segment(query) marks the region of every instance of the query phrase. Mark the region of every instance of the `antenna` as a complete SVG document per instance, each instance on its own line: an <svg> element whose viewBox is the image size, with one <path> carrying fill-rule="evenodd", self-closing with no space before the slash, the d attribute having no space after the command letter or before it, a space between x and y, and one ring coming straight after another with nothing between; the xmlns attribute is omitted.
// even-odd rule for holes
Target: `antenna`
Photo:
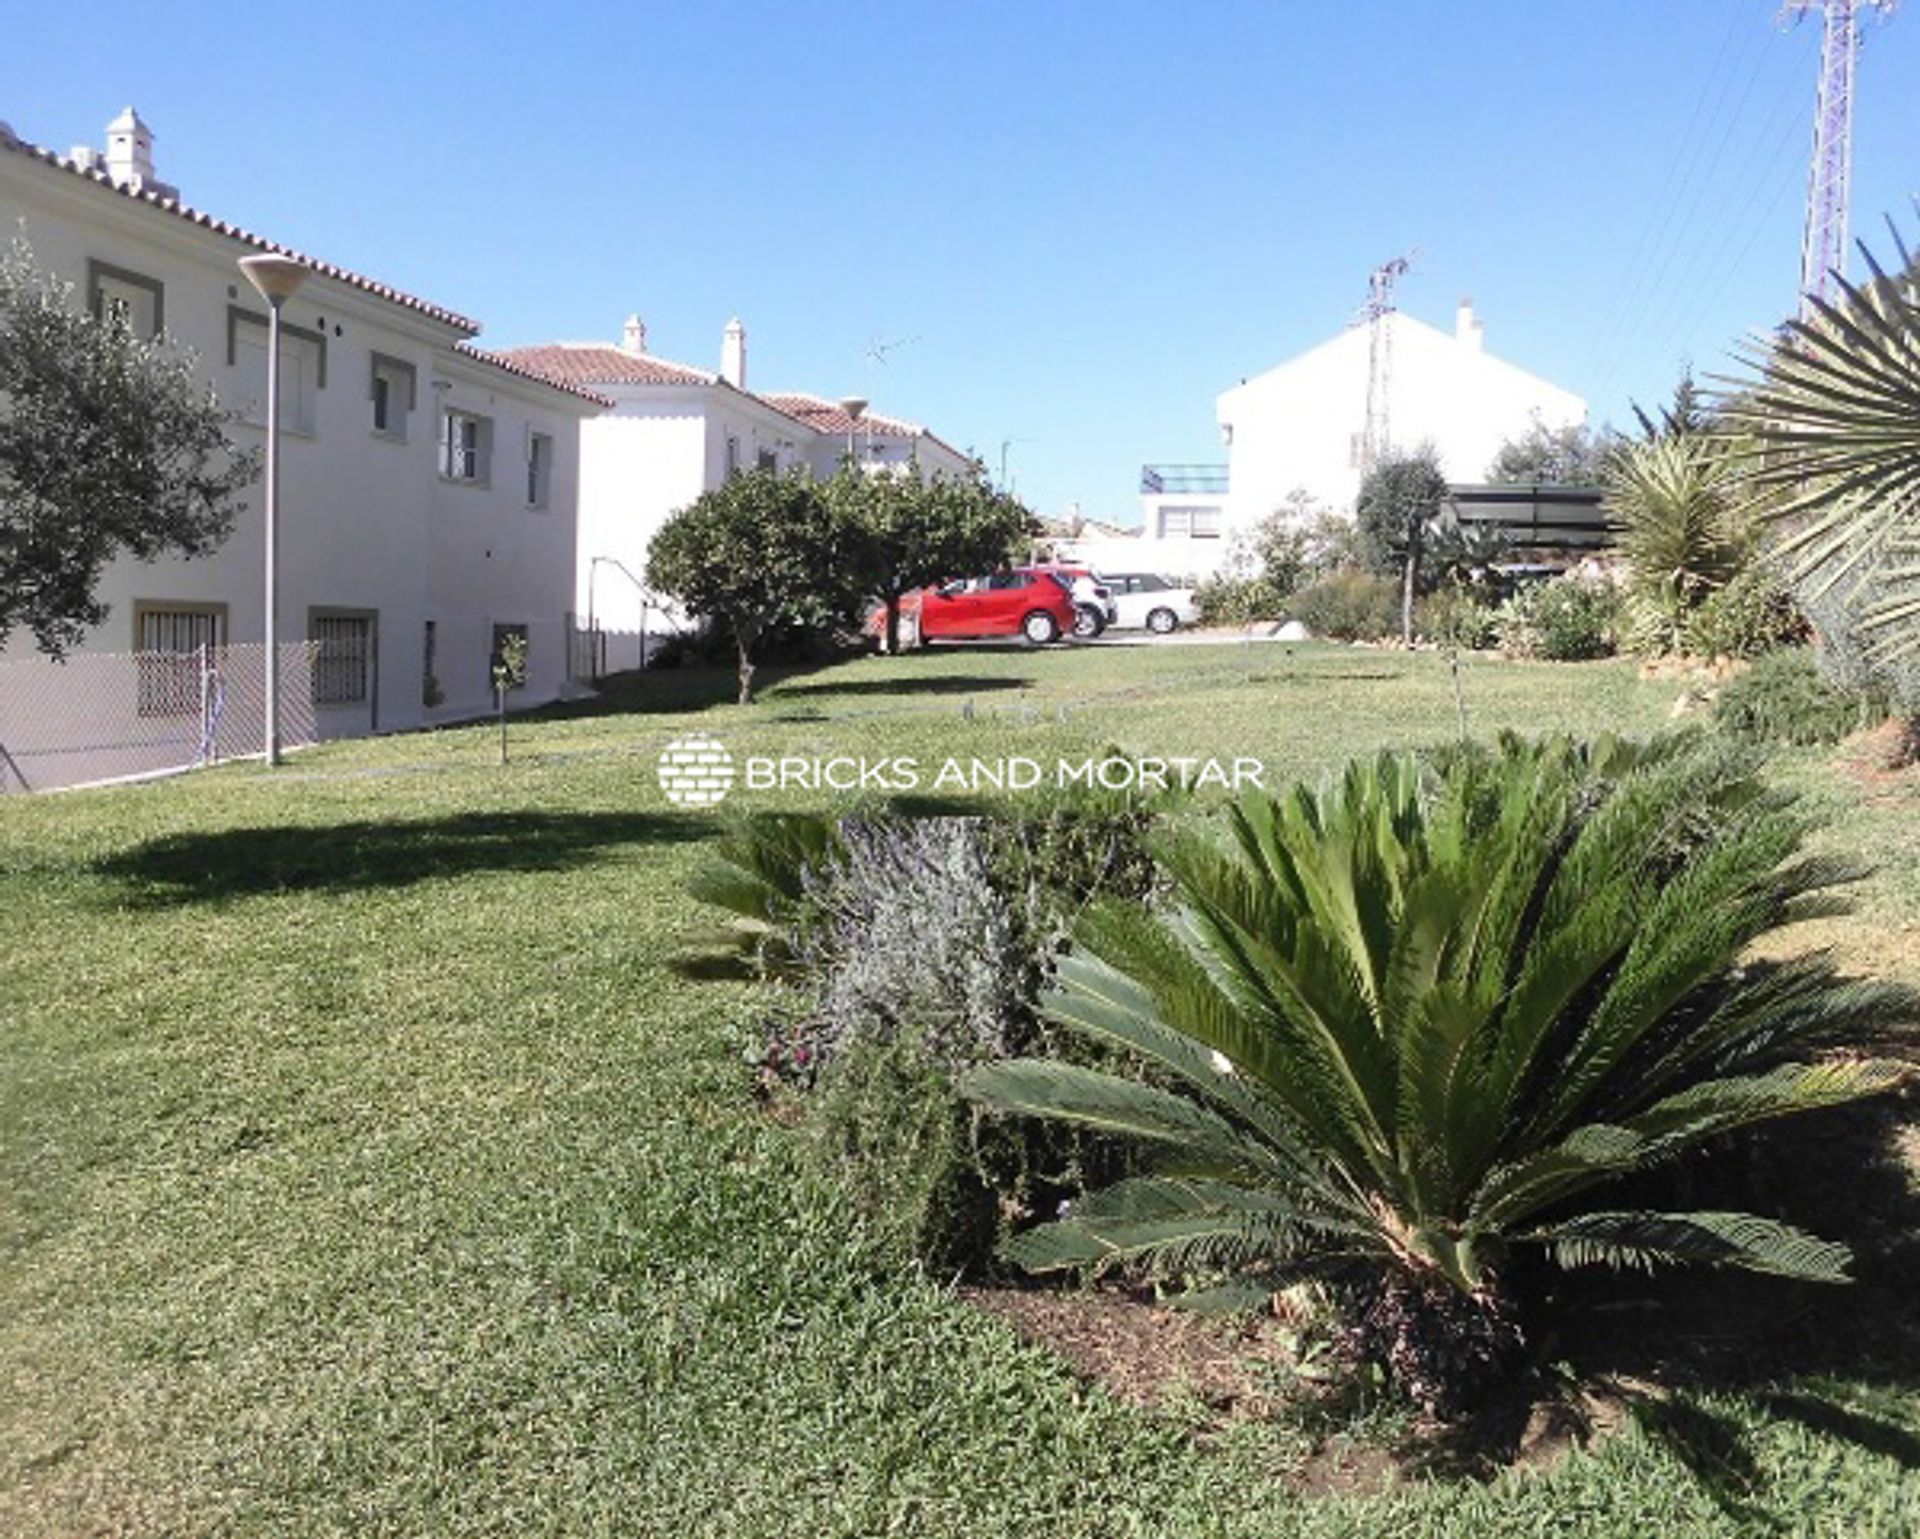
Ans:
<svg viewBox="0 0 1920 1539"><path fill-rule="evenodd" d="M875 362L883 366L887 363L887 355L897 349L913 345L922 339L917 335L884 342L877 333L871 339L866 355Z"/></svg>
<svg viewBox="0 0 1920 1539"><path fill-rule="evenodd" d="M1861 44L1860 15L1867 12L1890 14L1898 0L1790 0L1781 13L1782 22L1795 20L1811 10L1823 13L1822 49L1801 267L1800 318L1806 322L1814 313L1814 300L1831 300L1846 263L1849 229L1852 125L1855 72Z"/></svg>
<svg viewBox="0 0 1920 1539"><path fill-rule="evenodd" d="M1395 288L1398 280L1410 270L1420 253L1416 248L1374 269L1369 278L1369 296L1352 324L1366 323L1369 328L1369 366L1367 386L1365 428L1362 442L1361 469L1364 476L1389 452L1391 442L1390 403L1392 360L1392 336L1388 318L1396 309Z"/></svg>

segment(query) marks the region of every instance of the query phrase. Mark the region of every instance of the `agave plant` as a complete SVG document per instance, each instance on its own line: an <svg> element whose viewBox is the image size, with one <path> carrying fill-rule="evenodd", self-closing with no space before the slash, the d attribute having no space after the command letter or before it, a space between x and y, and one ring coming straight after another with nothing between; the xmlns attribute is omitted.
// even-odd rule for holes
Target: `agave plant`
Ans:
<svg viewBox="0 0 1920 1539"><path fill-rule="evenodd" d="M1666 593L1682 608L1692 608L1739 573L1753 548L1746 521L1733 508L1727 450L1718 437L1690 432L1626 444L1612 459L1605 480L1604 511L1622 527L1618 545L1631 571L1635 589L1643 593Z"/></svg>
<svg viewBox="0 0 1920 1539"><path fill-rule="evenodd" d="M1028 1058L984 1067L963 1080L963 1093L992 1109L1083 1124L1145 1139L1164 1156L1155 1171L1100 1191L1009 1243L1009 1257L1032 1271L1135 1266L1186 1281L1203 1304L1255 1303L1306 1274L1363 1278L1374 1319L1397 1319L1400 1338L1376 1349L1420 1399L1444 1401L1431 1365L1478 1339L1491 1359L1515 1348L1509 1264L1531 1251L1565 1267L1702 1262L1834 1283L1845 1278L1847 1249L1760 1214L1720 1211L1665 1212L1606 1204L1603 1190L1742 1127L1886 1091L1903 1077L1897 1061L1829 1053L1913 1013L1914 996L1891 985L1841 980L1824 956L1765 962L1747 954L1756 936L1833 900L1826 890L1853 874L1830 859L1796 857L1805 820L1729 748L1689 740L1526 743L1509 735L1496 746L1357 762L1327 788L1248 797L1232 814L1232 854L1194 834L1166 847L1179 899L1168 915L1107 908L1089 922L1048 1006L1057 1021L1138 1056L1146 1079ZM1411 1319L1442 1339L1423 1348Z"/></svg>
<svg viewBox="0 0 1920 1539"><path fill-rule="evenodd" d="M1862 246L1873 277L1861 286L1840 280L1838 300L1811 299L1812 315L1788 322L1777 337L1746 350L1751 375L1728 400L1727 415L1751 433L1753 447L1744 464L1750 501L1785 530L1781 546L1813 600L1841 593L1883 662L1906 662L1920 654L1920 265L1894 230L1902 267L1890 276Z"/></svg>

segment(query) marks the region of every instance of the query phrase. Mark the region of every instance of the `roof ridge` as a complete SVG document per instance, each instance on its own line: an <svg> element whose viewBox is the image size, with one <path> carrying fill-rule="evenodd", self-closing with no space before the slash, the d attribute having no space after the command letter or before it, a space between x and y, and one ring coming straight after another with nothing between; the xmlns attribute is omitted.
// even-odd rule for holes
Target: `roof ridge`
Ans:
<svg viewBox="0 0 1920 1539"><path fill-rule="evenodd" d="M474 336L483 329L478 321L355 271L322 260L189 205L175 193L168 195L153 189L139 188L115 182L105 171L84 167L51 149L8 132L0 134L0 152L14 153L36 160L135 202L143 203L261 251L269 252L293 259L318 274L346 284Z"/></svg>

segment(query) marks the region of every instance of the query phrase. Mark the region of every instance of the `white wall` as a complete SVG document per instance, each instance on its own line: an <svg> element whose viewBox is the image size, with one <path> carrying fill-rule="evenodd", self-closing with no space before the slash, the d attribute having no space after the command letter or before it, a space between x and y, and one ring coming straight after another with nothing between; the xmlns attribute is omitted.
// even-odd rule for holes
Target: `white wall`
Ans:
<svg viewBox="0 0 1920 1539"><path fill-rule="evenodd" d="M535 684L524 693L528 702L559 692L566 649L558 642L573 595L573 510L578 471L577 423L594 405L451 352L461 330L316 273L285 307L284 320L325 336L326 383L312 395L312 431L282 433L280 630L283 641L306 638L315 608L370 612L376 616L377 665L367 701L319 711L320 729L327 734L416 726L428 717L421 693L424 621L484 623L490 618L539 620L555 629L555 645L534 651ZM161 283L166 331L198 355L199 369L226 403L251 395L244 368L228 364L229 308L264 309L234 264L247 245L23 155L0 153L0 229L23 228L38 265L75 284L83 304L89 257ZM111 613L83 642L83 651L120 652L135 647L137 603L224 604L227 640L258 641L264 632L263 502L257 485L246 497L231 537L212 555L193 561L113 562L98 588ZM438 480L438 372L447 374L450 396L496 416L495 462L506 471L492 494L445 496ZM370 357L378 352L413 366L417 393L404 442L373 432ZM547 511L532 514L513 496L520 444L529 419L554 436L555 464ZM485 686L463 666L450 678L442 715L485 706ZM243 447L262 443L262 427L236 422L230 436ZM15 635L7 654L31 652L32 637Z"/></svg>
<svg viewBox="0 0 1920 1539"><path fill-rule="evenodd" d="M1360 326L1219 396L1216 414L1228 434L1233 524L1244 529L1276 509L1297 489L1336 511L1351 511L1360 483L1356 446L1365 429L1370 346L1369 328ZM1451 481L1480 481L1503 441L1524 432L1536 412L1550 429L1582 422L1587 411L1583 400L1485 352L1474 322L1450 335L1400 312L1387 318L1391 333L1390 434L1395 447L1410 448L1429 440L1438 448L1442 469Z"/></svg>
<svg viewBox="0 0 1920 1539"><path fill-rule="evenodd" d="M550 393L524 384L493 365L449 354L436 363L433 390L436 426L442 409L486 415L495 427L490 474L484 486L440 475L436 458L431 509L431 584L427 617L436 620L435 675L447 696L436 715L458 715L485 708L491 697L490 659L495 625L528 626L527 683L515 703L553 698L567 682L567 628L576 570L579 427L572 410L549 404ZM544 507L528 502L527 443L533 432L548 436L554 451ZM424 635L413 638L416 688L424 661Z"/></svg>

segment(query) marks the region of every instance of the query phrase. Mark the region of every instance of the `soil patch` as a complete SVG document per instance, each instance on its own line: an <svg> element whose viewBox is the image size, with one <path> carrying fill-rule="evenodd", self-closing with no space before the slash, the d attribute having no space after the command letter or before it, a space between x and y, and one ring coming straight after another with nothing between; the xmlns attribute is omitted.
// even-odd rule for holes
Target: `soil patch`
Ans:
<svg viewBox="0 0 1920 1539"><path fill-rule="evenodd" d="M1112 1288L1072 1292L1014 1288L968 1287L959 1296L1012 1326L1024 1340L1056 1354L1081 1378L1099 1385L1129 1405L1151 1409L1205 1407L1194 1434L1203 1441L1236 1422L1288 1416L1300 1427L1304 1451L1287 1484L1307 1495L1371 1495L1431 1475L1488 1479L1506 1469L1544 1470L1617 1428L1627 1419L1617 1391L1590 1385L1573 1399L1540 1400L1523 1386L1468 1420L1445 1425L1423 1420L1378 1427L1378 1439L1346 1431L1353 1418L1335 1408L1343 1387L1291 1375L1294 1336L1279 1316L1224 1320L1161 1306L1138 1294Z"/></svg>
<svg viewBox="0 0 1920 1539"><path fill-rule="evenodd" d="M1098 1383L1124 1401L1140 1407L1159 1406L1178 1396L1196 1397L1222 1421L1270 1415L1280 1404L1273 1380L1291 1358L1277 1320L1223 1320L1145 1302L1128 1293L1112 1290L1069 1292L981 1287L961 1289L961 1297L1010 1324L1023 1339L1053 1351L1083 1377Z"/></svg>

